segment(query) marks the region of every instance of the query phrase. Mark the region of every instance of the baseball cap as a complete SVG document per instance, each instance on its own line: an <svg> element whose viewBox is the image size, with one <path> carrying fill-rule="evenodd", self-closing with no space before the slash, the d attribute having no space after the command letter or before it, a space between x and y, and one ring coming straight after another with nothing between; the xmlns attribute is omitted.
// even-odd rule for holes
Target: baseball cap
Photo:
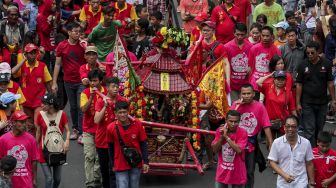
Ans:
<svg viewBox="0 0 336 188"><path fill-rule="evenodd" d="M10 120L14 121L18 121L18 120L20 121L25 120L29 118L30 117L26 115L23 111L19 110L20 111L15 111L11 116Z"/></svg>
<svg viewBox="0 0 336 188"><path fill-rule="evenodd" d="M276 71L274 74L274 78L286 78L286 72L284 71Z"/></svg>
<svg viewBox="0 0 336 188"><path fill-rule="evenodd" d="M98 53L98 50L96 46L87 46L85 52L85 53L92 52Z"/></svg>
<svg viewBox="0 0 336 188"><path fill-rule="evenodd" d="M213 29L217 28L216 27L216 23L211 21L206 21L202 23L201 26L204 27L202 26L207 26Z"/></svg>
<svg viewBox="0 0 336 188"><path fill-rule="evenodd" d="M42 103L46 103L51 105L55 103L55 98L53 94L49 93L45 94L41 99Z"/></svg>
<svg viewBox="0 0 336 188"><path fill-rule="evenodd" d="M10 65L6 62L2 62L1 64L0 62L0 73L7 73L11 74L11 69Z"/></svg>
<svg viewBox="0 0 336 188"><path fill-rule="evenodd" d="M3 93L0 97L0 102L1 102L3 106L8 104L21 98L21 95L19 94L14 94L10 92L7 92Z"/></svg>
<svg viewBox="0 0 336 188"><path fill-rule="evenodd" d="M0 82L9 82L11 77L11 74L7 73L0 73Z"/></svg>
<svg viewBox="0 0 336 188"><path fill-rule="evenodd" d="M31 43L29 43L24 47L24 51L29 53L30 52L34 50L37 50L39 48L37 46Z"/></svg>
<svg viewBox="0 0 336 188"><path fill-rule="evenodd" d="M203 22L207 20L208 16L207 14L202 12L203 13L198 14L194 19L194 20L199 22Z"/></svg>
<svg viewBox="0 0 336 188"><path fill-rule="evenodd" d="M283 21L280 22L276 24L274 24L272 25L276 28L281 28L285 30L289 27L289 24L287 22Z"/></svg>

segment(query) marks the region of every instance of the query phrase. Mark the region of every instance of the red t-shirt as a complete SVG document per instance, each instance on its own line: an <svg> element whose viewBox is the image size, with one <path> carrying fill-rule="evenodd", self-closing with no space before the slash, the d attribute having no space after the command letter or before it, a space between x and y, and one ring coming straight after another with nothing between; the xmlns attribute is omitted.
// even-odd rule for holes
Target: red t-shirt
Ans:
<svg viewBox="0 0 336 188"><path fill-rule="evenodd" d="M251 74L249 80L249 81L253 86L255 91L259 91L256 82L260 77L263 77L269 74L269 64L270 60L274 55L278 55L281 56L280 50L274 45L272 43L270 47L265 47L263 43L258 43L251 48L249 55L248 62L249 60L249 65L251 68Z"/></svg>
<svg viewBox="0 0 336 188"><path fill-rule="evenodd" d="M237 2L235 2L235 5L238 6L241 11L240 10L241 18L241 22L246 24L246 18L250 15L252 11L252 7L250 1L248 0L240 0Z"/></svg>
<svg viewBox="0 0 336 188"><path fill-rule="evenodd" d="M39 142L40 143L39 148L39 155L40 153L39 161L40 163L44 163L46 162L43 155L42 148L42 137L45 138L47 129L47 126L44 120L43 119L42 115L39 112L36 119L36 125L40 127L40 134L41 136ZM61 132L63 133L64 131L65 125L68 124L68 121L66 113L63 110L61 117L59 127Z"/></svg>
<svg viewBox="0 0 336 188"><path fill-rule="evenodd" d="M247 73L248 67L248 57L250 50L253 45L247 40L245 40L241 50L235 42L235 39L234 39L224 45L225 49L227 53L228 60L230 64L231 71L230 80L230 85L231 89L235 91L239 91L242 85L248 83Z"/></svg>
<svg viewBox="0 0 336 188"><path fill-rule="evenodd" d="M98 99L101 98L99 95L95 94L95 95L88 110L87 111L83 113L83 121L82 126L83 132L91 133L96 134L97 124L94 123L95 107L95 105ZM81 107L85 105L88 101L90 97L91 93L90 95L91 87L87 88L81 93L80 101L80 105ZM107 94L107 92L106 88L102 87L101 88L100 92L105 95Z"/></svg>
<svg viewBox="0 0 336 188"><path fill-rule="evenodd" d="M13 188L33 188L33 169L32 164L39 159L37 142L34 137L30 134L26 132L19 136L14 136L12 132L9 132L0 137L0 158L9 155L13 156L17 159L17 163L15 171L11 179L12 181Z"/></svg>
<svg viewBox="0 0 336 188"><path fill-rule="evenodd" d="M101 121L98 125L97 127L95 139L95 143L97 148L108 148L108 144L106 135L107 127L110 123L116 120L115 117L114 111L115 109L115 103L119 101L127 101L127 99L119 95L117 95L117 96L114 103L113 104L109 104L106 108L103 119ZM99 98L96 103L95 108L96 113L101 111L105 104L102 98Z"/></svg>
<svg viewBox="0 0 336 188"><path fill-rule="evenodd" d="M325 154L321 154L321 153L318 147L314 148L313 149L313 153L314 159L313 157L313 162L315 169L315 176L316 188L322 188L321 184L322 180L332 177L336 172L336 151L329 149L329 151ZM335 181L328 185L328 188L336 188L336 183Z"/></svg>
<svg viewBox="0 0 336 188"><path fill-rule="evenodd" d="M61 57L62 59L63 68L64 74L64 81L70 83L81 83L81 81L79 71L81 65L85 64L84 53L85 51L83 47L78 43L74 45L72 45L67 41L69 40L65 40L58 44L57 48L56 49L56 57Z"/></svg>
<svg viewBox="0 0 336 188"><path fill-rule="evenodd" d="M122 153L118 137L116 130L116 126L118 126L119 131L122 138L125 144L126 145L130 147L134 148L139 152L141 153L140 142L146 141L147 140L147 136L144 128L139 120L131 121L131 124L126 131L120 124L117 120L108 125L107 132L107 134L108 142L114 144L114 168L112 168L116 171L121 171L128 170L132 168L127 162L124 157ZM136 167L141 168L143 164L143 163L141 163Z"/></svg>
<svg viewBox="0 0 336 188"><path fill-rule="evenodd" d="M247 176L245 162L245 148L247 144L248 140L247 132L243 128L237 127L236 132L229 135L229 138L233 141L239 146L243 153L238 154L234 151L232 147L225 141L223 141L222 146L218 154L218 162L216 174L216 181L225 184L245 184L247 180ZM222 134L220 132L220 127L216 131L216 135L214 140L213 140L212 144L215 144L220 138Z"/></svg>
<svg viewBox="0 0 336 188"><path fill-rule="evenodd" d="M260 88L260 92L262 92L265 96L265 106L269 116L270 120L274 120L278 119L285 120L287 116L291 114L291 111L293 111L296 109L294 99L291 90L289 90L285 87L277 96L275 86L272 82L271 84L263 83L262 87Z"/></svg>
<svg viewBox="0 0 336 188"><path fill-rule="evenodd" d="M215 31L217 40L224 44L228 42L234 38L233 29L234 31L234 23L227 14L226 14L221 6L225 6L226 5L222 5L220 6L216 6L213 10L211 16L211 21L215 22L216 24L216 29ZM228 14L229 13L235 18L237 22L242 22L241 17L240 8L234 5L233 6L233 7L228 10Z"/></svg>

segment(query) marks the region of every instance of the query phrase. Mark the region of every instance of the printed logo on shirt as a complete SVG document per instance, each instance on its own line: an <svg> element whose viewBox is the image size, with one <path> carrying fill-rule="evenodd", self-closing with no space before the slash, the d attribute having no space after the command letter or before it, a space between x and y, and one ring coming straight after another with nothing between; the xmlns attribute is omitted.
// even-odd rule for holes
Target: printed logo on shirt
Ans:
<svg viewBox="0 0 336 188"><path fill-rule="evenodd" d="M323 65L320 70L320 72L327 72L325 67Z"/></svg>
<svg viewBox="0 0 336 188"><path fill-rule="evenodd" d="M22 145L17 145L15 146L7 152L7 154L13 156L17 161L16 169L14 175L15 176L28 176L28 171L25 165L28 158L28 153L24 145L20 144Z"/></svg>
<svg viewBox="0 0 336 188"><path fill-rule="evenodd" d="M256 128L257 126L257 120L254 114L255 113L246 112L241 115L241 120L239 126L240 127L244 128L247 132L250 137Z"/></svg>
<svg viewBox="0 0 336 188"><path fill-rule="evenodd" d="M267 54L262 53L257 56L256 57L256 62L255 67L258 72L264 72L262 73L269 72L268 64L269 66L269 60L267 58Z"/></svg>
<svg viewBox="0 0 336 188"><path fill-rule="evenodd" d="M245 72L243 73L247 72L248 66L248 58L245 53L241 54L238 54L234 57L231 59L231 63L232 69L234 72L241 72L239 73Z"/></svg>
<svg viewBox="0 0 336 188"><path fill-rule="evenodd" d="M305 67L305 69L304 73L308 74L309 72L309 68L307 67Z"/></svg>
<svg viewBox="0 0 336 188"><path fill-rule="evenodd" d="M41 83L42 81L42 80L39 76L37 79L37 83Z"/></svg>
<svg viewBox="0 0 336 188"><path fill-rule="evenodd" d="M132 139L136 139L137 137L137 135L135 134L133 134L131 135Z"/></svg>
<svg viewBox="0 0 336 188"><path fill-rule="evenodd" d="M233 163L235 156L236 152L232 149L228 143L227 143L223 145L222 148L222 154L223 162Z"/></svg>

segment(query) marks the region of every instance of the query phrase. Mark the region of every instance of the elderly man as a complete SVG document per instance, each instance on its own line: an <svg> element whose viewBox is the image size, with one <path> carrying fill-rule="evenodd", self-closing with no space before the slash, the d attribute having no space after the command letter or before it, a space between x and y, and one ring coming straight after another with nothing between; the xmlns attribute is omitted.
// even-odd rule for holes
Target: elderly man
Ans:
<svg viewBox="0 0 336 188"><path fill-rule="evenodd" d="M285 125L285 135L276 139L273 143L268 158L270 160L270 164L273 170L278 174L277 183L277 187L285 188L296 187L307 187L308 183L310 187L315 187L316 183L314 177L313 155L311 146L308 140L298 135L298 117L291 115L286 118ZM309 183L307 182L309 177Z"/></svg>

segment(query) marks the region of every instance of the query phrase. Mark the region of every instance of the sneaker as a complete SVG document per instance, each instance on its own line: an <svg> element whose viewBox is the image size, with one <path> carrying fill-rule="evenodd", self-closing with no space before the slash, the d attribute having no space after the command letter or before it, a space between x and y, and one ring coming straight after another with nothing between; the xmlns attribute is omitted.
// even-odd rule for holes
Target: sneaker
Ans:
<svg viewBox="0 0 336 188"><path fill-rule="evenodd" d="M84 138L82 137L84 136L80 135L77 140L78 144L83 145L82 139Z"/></svg>
<svg viewBox="0 0 336 188"><path fill-rule="evenodd" d="M78 139L78 131L75 129L74 128L70 136L70 140L74 140Z"/></svg>

